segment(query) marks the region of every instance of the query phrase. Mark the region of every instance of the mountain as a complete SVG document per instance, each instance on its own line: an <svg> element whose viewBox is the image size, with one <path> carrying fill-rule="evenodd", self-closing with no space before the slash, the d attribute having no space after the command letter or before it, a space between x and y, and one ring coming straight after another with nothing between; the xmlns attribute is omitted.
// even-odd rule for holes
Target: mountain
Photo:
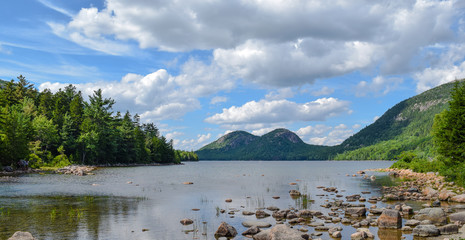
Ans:
<svg viewBox="0 0 465 240"><path fill-rule="evenodd" d="M431 131L435 115L441 112L448 107L448 102L450 99L450 93L456 83L452 82L437 87L405 100L397 104L383 114L378 120L347 139L340 145L333 147L332 152L339 154L333 158L340 160L360 160L392 159L403 151L414 151L418 155L426 157L433 157L434 155Z"/></svg>
<svg viewBox="0 0 465 240"><path fill-rule="evenodd" d="M285 129L278 129L259 137L243 131L232 132L205 146L197 151L200 160L324 160L328 159L345 160L388 160L393 159L403 151L412 151L423 157L434 157L433 142L431 132L434 116L447 108L450 97L450 93L454 86L454 81L429 90L401 102L392 107L373 123L347 139L338 146L321 146L305 144L295 133Z"/></svg>
<svg viewBox="0 0 465 240"><path fill-rule="evenodd" d="M243 131L238 131L232 132L203 147L196 152L200 160L312 160L321 159L327 154L321 154L330 147L323 146L309 145L305 143L294 133L286 129L278 129L259 137Z"/></svg>

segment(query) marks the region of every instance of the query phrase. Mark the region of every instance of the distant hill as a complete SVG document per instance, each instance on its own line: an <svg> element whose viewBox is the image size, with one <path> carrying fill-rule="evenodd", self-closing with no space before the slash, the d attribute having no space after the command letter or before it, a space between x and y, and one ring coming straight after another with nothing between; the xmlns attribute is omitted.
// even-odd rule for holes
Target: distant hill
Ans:
<svg viewBox="0 0 465 240"><path fill-rule="evenodd" d="M259 137L243 131L238 131L232 132L205 146L196 152L200 160L314 160L321 159L326 155L325 150L330 147L311 145L305 143L294 133L286 129L277 129L260 137Z"/></svg>
<svg viewBox="0 0 465 240"><path fill-rule="evenodd" d="M203 147L196 152L201 160L324 160L328 159L345 160L388 160L392 159L403 151L413 151L423 157L433 157L434 153L431 132L434 116L447 108L450 97L450 93L454 86L453 82L442 85L400 102L383 114L378 120L347 139L339 145L330 147L305 144L295 133L285 129L277 129L260 137L241 131L232 132Z"/></svg>

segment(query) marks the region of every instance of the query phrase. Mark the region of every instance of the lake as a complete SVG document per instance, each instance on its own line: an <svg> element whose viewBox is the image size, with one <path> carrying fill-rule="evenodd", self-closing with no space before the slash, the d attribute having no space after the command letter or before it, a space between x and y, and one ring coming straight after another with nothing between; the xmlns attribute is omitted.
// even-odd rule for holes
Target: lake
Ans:
<svg viewBox="0 0 465 240"><path fill-rule="evenodd" d="M242 216L241 211L245 210L254 212L258 209L270 206L276 206L282 209L289 208L319 210L326 214L329 210L319 206L327 201L335 198L334 193L323 192L318 186L335 187L345 196L368 191L372 193L362 195L367 199L371 196L381 196L380 189L381 184L390 184L390 178L384 173L370 172L366 174L378 176L375 181L359 177L345 176L354 174L359 170L388 167L393 163L388 161L202 161L170 166L104 168L94 171L95 175L82 176L49 174L33 174L12 178L0 178L0 239L6 239L18 230L31 232L37 239L208 239L214 239L214 233L222 221L226 222L234 226L239 234L236 239L247 239L240 234L247 229L240 224L245 220L256 220L255 216ZM349 225L343 225L343 239L350 239L350 234L356 231ZM292 189L298 190L307 197L292 199L288 192ZM194 219L194 224L185 227L179 223L182 218ZM276 223L272 216L261 220L274 224ZM329 239L328 233L323 232L322 239ZM373 234L377 235L377 228L370 228ZM229 204L224 200L229 198L233 200ZM314 228L304 226L312 233ZM231 211L238 211L233 215L227 213ZM194 182L184 186L183 182ZM281 199L273 199L277 195ZM227 212L221 213L221 208ZM384 206L384 202L377 205Z"/></svg>

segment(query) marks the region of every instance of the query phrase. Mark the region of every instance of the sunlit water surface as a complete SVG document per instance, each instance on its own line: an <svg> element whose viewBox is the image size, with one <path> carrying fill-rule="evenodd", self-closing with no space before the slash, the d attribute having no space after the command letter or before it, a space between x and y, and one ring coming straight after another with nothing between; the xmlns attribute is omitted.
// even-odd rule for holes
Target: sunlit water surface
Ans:
<svg viewBox="0 0 465 240"><path fill-rule="evenodd" d="M247 229L240 224L245 220L256 220L255 216L243 216L240 211L233 215L227 214L231 210L250 211L269 206L276 206L282 209L289 208L329 211L319 206L336 196L321 190L316 186L337 187L344 196L368 191L372 194L362 194L367 199L371 196L380 196L380 184L390 184L390 180L385 173L370 172L366 174L378 176L376 181L350 176L359 170L389 167L393 162L383 161L271 161L240 161L214 162L206 161L173 166L133 167L127 168L105 168L95 171L95 175L78 176L50 174L44 175L32 174L0 181L0 239L6 239L19 230L31 232L38 239L210 239L214 239L214 233L222 221L226 222L234 226L239 234L235 239L246 239L239 235ZM287 192L292 189L298 189L306 198L292 199ZM349 225L343 225L343 239L350 239L350 234L356 231ZM182 226L179 221L184 218L194 219L194 225ZM389 232L390 239L399 239L401 232ZM272 216L261 220L276 224ZM314 232L313 228L306 226L296 226L296 228L306 227L310 233ZM323 232L322 239L329 239L328 233ZM372 233L378 234L377 228L371 228ZM224 201L228 198L232 198L231 204ZM220 214L219 209L225 209L226 213ZM183 182L194 182L184 186ZM277 195L281 199L272 199ZM290 185L291 181L298 185ZM382 202L377 206L385 206Z"/></svg>

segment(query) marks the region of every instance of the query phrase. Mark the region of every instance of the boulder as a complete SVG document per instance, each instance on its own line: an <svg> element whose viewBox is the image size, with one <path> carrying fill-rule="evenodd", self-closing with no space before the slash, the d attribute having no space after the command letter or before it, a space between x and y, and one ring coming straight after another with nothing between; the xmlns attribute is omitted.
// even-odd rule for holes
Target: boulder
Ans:
<svg viewBox="0 0 465 240"><path fill-rule="evenodd" d="M257 234L261 231L259 227L257 226L253 226L251 227L242 233L242 235L247 236L252 236Z"/></svg>
<svg viewBox="0 0 465 240"><path fill-rule="evenodd" d="M180 223L183 225L188 225L193 224L193 220L189 219L185 218L187 219L184 219L180 220Z"/></svg>
<svg viewBox="0 0 465 240"><path fill-rule="evenodd" d="M429 197L433 197L438 195L438 191L430 187L426 187L422 190L422 194Z"/></svg>
<svg viewBox="0 0 465 240"><path fill-rule="evenodd" d="M431 224L439 225L443 225L447 224L447 216L443 209L441 208L425 208L420 210L416 216L414 216L414 219L421 221L425 220L429 220L433 223Z"/></svg>
<svg viewBox="0 0 465 240"><path fill-rule="evenodd" d="M449 190L443 189L445 190L440 191L438 198L438 199L442 201L446 201L455 196L457 195L453 192Z"/></svg>
<svg viewBox="0 0 465 240"><path fill-rule="evenodd" d="M459 228L458 225L454 224L449 224L444 226L438 227L438 229L441 235L447 235L454 234L458 233Z"/></svg>
<svg viewBox="0 0 465 240"><path fill-rule="evenodd" d="M307 238L304 238L302 233L299 231L295 229L289 227L283 224L278 224L272 228L267 230L262 231L259 233L253 236L253 240L304 240Z"/></svg>
<svg viewBox="0 0 465 240"><path fill-rule="evenodd" d="M460 194L462 195L457 195L450 198L451 201L454 202L465 203L465 194Z"/></svg>
<svg viewBox="0 0 465 240"><path fill-rule="evenodd" d="M270 216L271 215L266 212L262 210L257 210L255 214L256 216L256 218L265 218Z"/></svg>
<svg viewBox="0 0 465 240"><path fill-rule="evenodd" d="M28 161L22 159L17 162L17 166L19 169L26 170L28 169Z"/></svg>
<svg viewBox="0 0 465 240"><path fill-rule="evenodd" d="M375 236L366 228L358 228L356 233L351 234L351 240L357 240L370 239L374 239Z"/></svg>
<svg viewBox="0 0 465 240"><path fill-rule="evenodd" d="M24 232L18 231L14 233L8 240L36 240L31 233L27 232Z"/></svg>
<svg viewBox="0 0 465 240"><path fill-rule="evenodd" d="M449 218L451 222L458 222L456 221L463 223L465 223L465 212L456 212L458 213L454 213L450 215L449 214Z"/></svg>
<svg viewBox="0 0 465 240"><path fill-rule="evenodd" d="M261 228L266 228L271 227L271 224L266 222L260 221L245 221L241 224L245 227L253 227L255 226Z"/></svg>
<svg viewBox="0 0 465 240"><path fill-rule="evenodd" d="M436 226L432 225L419 225L414 228L412 233L413 233L414 236L424 237L428 237L437 236L440 234L439 230Z"/></svg>
<svg viewBox="0 0 465 240"><path fill-rule="evenodd" d="M215 237L227 237L232 238L236 236L237 234L237 233L236 229L232 226L226 223L227 222L222 222L215 233Z"/></svg>
<svg viewBox="0 0 465 240"><path fill-rule="evenodd" d="M366 208L364 207L348 207L350 208L346 208L345 213L346 215L350 215L351 216L356 215L360 217L363 216L365 216L366 212Z"/></svg>

